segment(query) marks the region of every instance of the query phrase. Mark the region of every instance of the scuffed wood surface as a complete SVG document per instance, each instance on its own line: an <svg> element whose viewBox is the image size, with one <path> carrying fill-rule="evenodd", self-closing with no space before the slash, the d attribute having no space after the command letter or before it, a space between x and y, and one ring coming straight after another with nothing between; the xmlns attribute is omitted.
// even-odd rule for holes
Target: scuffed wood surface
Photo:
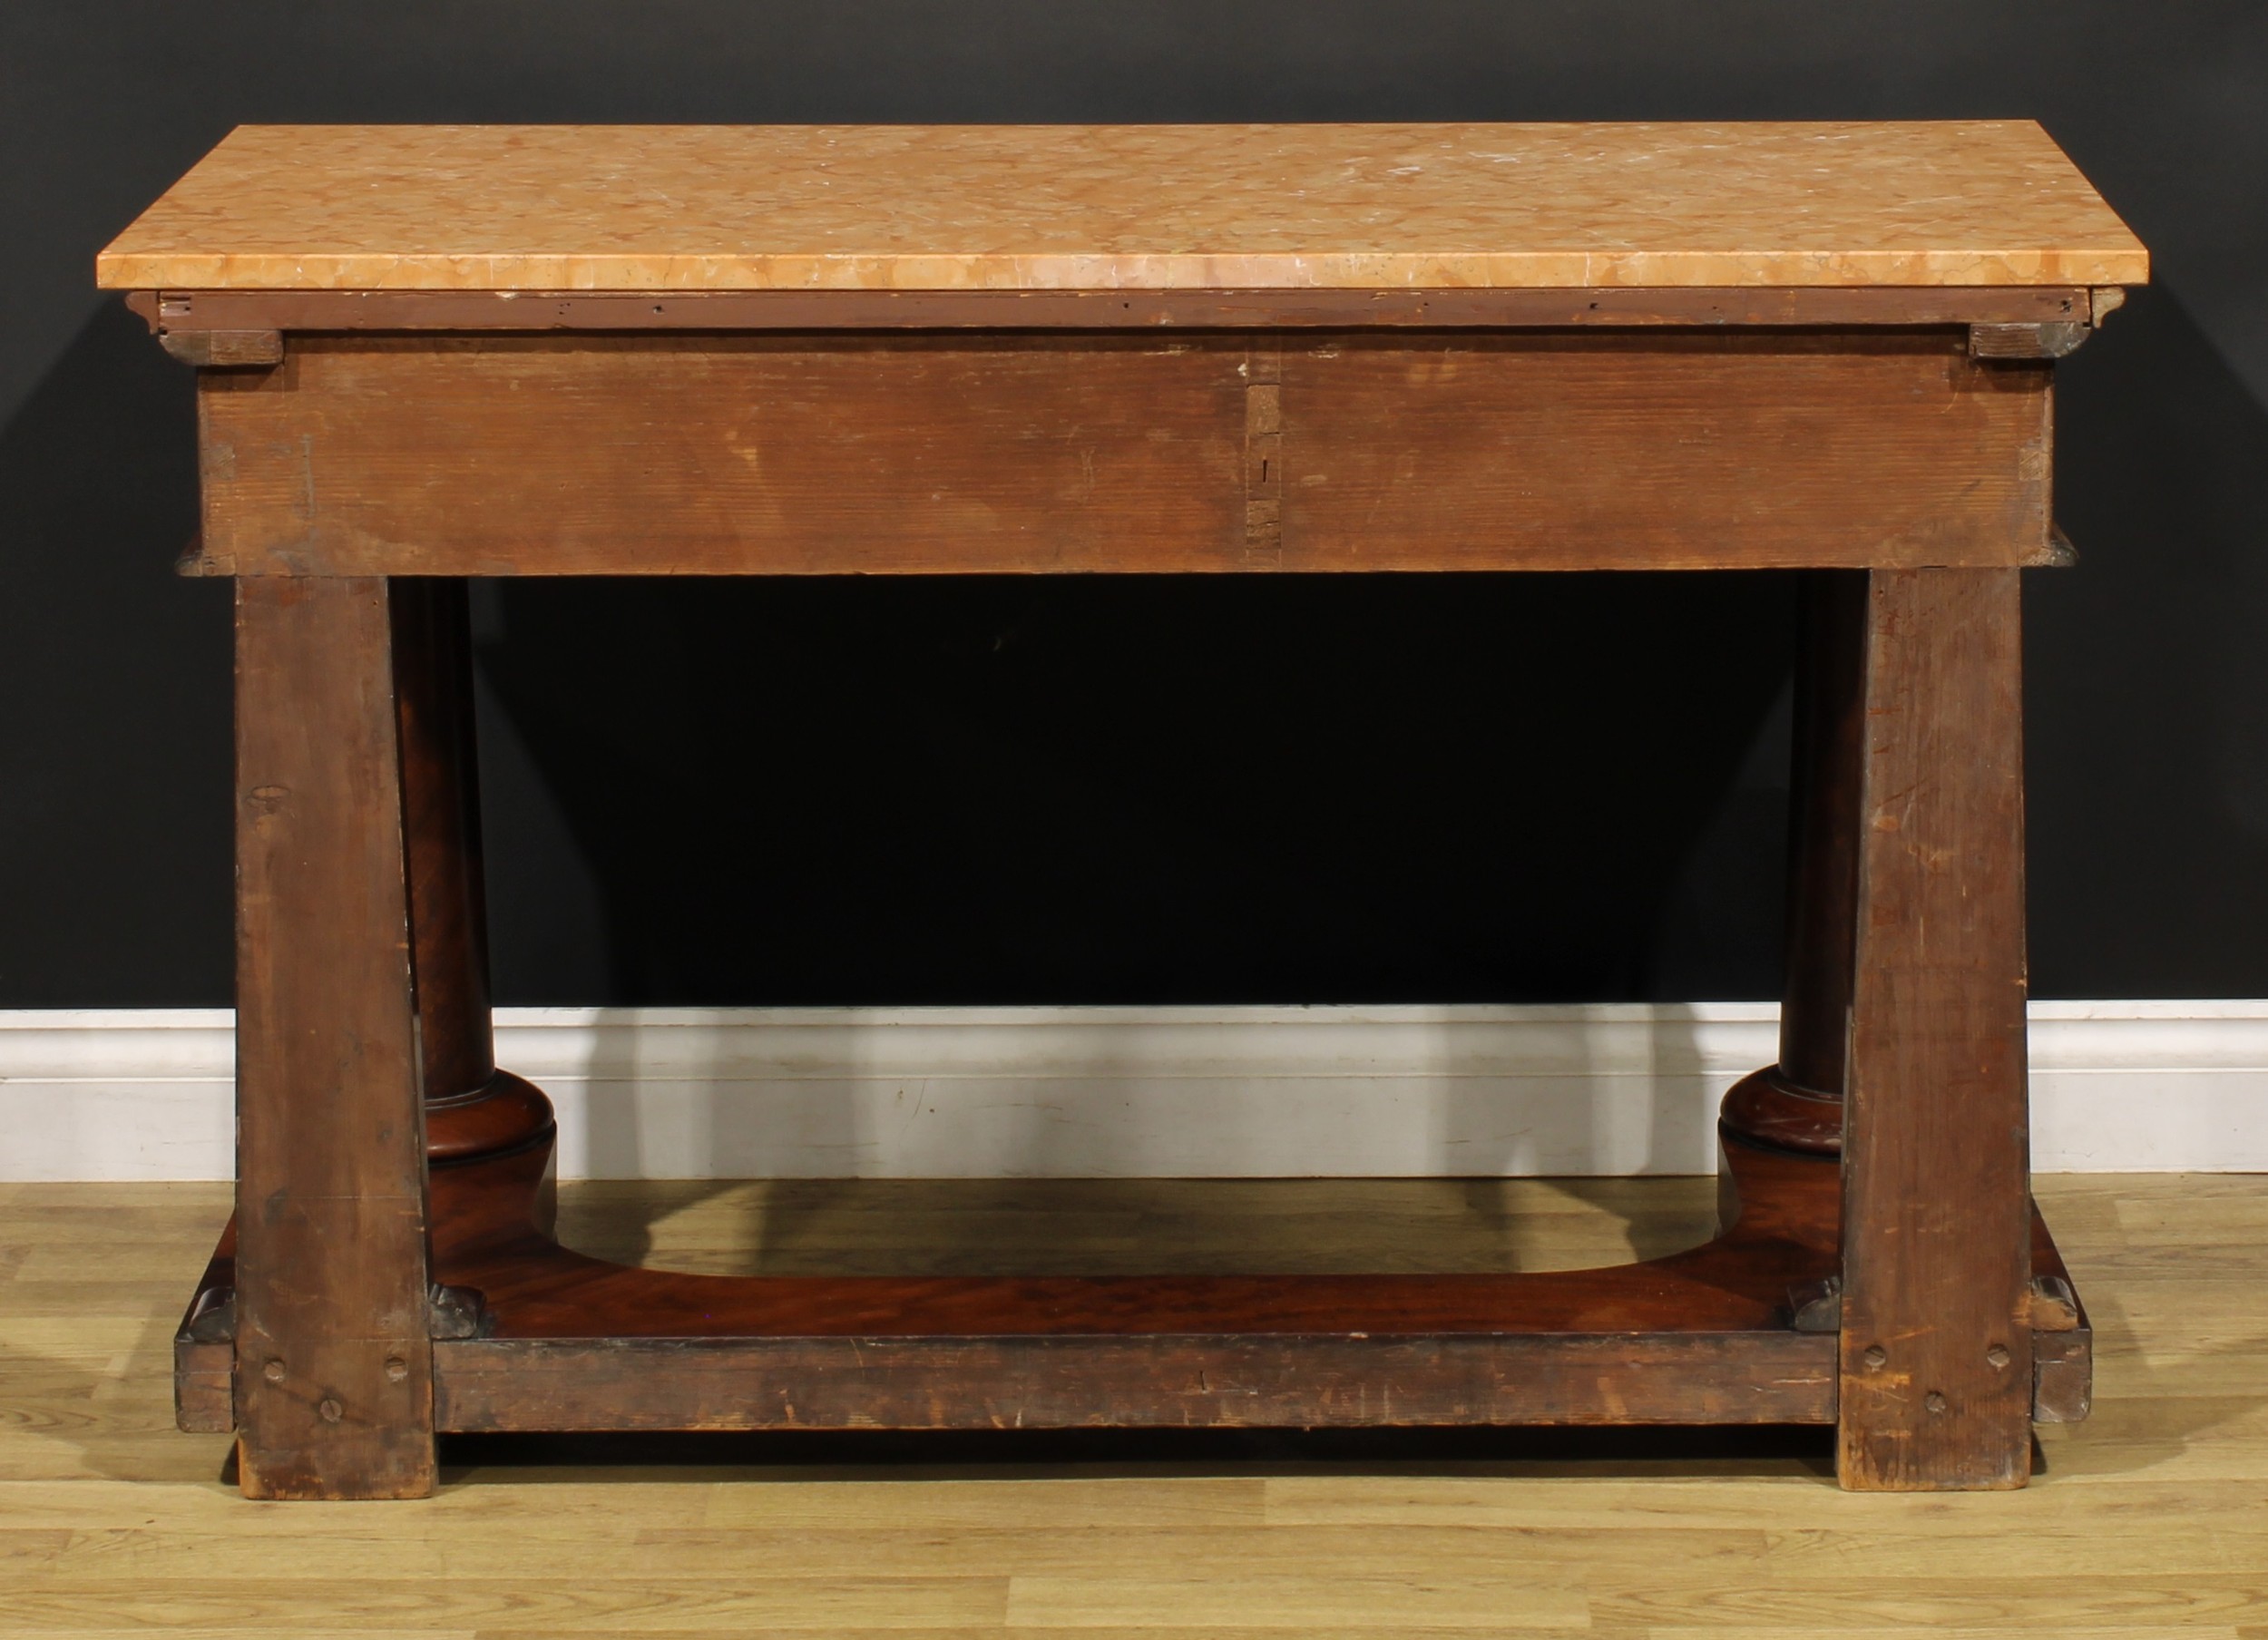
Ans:
<svg viewBox="0 0 2268 1640"><path fill-rule="evenodd" d="M1475 338L1416 348L1400 338L1364 337L1284 350L1284 561L1286 570L1671 569L2011 563L2045 552L2048 519L2048 377L2045 371L1969 364L1935 336Z"/></svg>
<svg viewBox="0 0 2268 1640"><path fill-rule="evenodd" d="M1859 914L1843 1138L1844 1277L1840 1472L1845 1485L1868 1490L2021 1487L2029 1472L2032 1337L2027 1301L2031 1235L2024 1191L2028 1168L2019 575L2016 571L1879 571L1870 580L1859 844Z"/></svg>
<svg viewBox="0 0 2268 1640"><path fill-rule="evenodd" d="M1718 1241L1642 1262L1599 1269L1524 1272L1104 1274L730 1276L643 1268L597 1259L559 1245L532 1225L530 1210L549 1158L543 1147L435 1174L434 1279L484 1293L494 1338L508 1340L730 1337L843 1339L1271 1334L1294 1340L1351 1332L1392 1336L1779 1331L1788 1287L1827 1274L1833 1265L1837 1181L1833 1164L1735 1147L1731 1156L1742 1194L1739 1223Z"/></svg>
<svg viewBox="0 0 2268 1640"><path fill-rule="evenodd" d="M264 581L238 586L237 705L239 1233L236 1251L238 1397L245 1491L257 1498L422 1497L435 1486L426 1296L426 1200L387 589L385 581Z"/></svg>
<svg viewBox="0 0 2268 1640"><path fill-rule="evenodd" d="M1948 332L1761 336L1303 337L1257 347L1238 337L723 337L308 338L269 373L209 373L200 391L205 572L253 575L1530 570L2023 562L2048 552L2049 377L2047 366L1975 363Z"/></svg>
<svg viewBox="0 0 2268 1640"><path fill-rule="evenodd" d="M1832 1420L1835 1384L1833 1341L1790 1332L1719 1334L1391 1339L1139 1336L1131 1338L627 1341L619 1343L484 1341L440 1343L436 1419L444 1430L846 1430L1146 1428L1344 1428L1493 1425L1823 1424Z"/></svg>
<svg viewBox="0 0 2268 1640"><path fill-rule="evenodd" d="M266 331L424 330L558 331L1221 328L1749 327L2020 325L2099 321L2107 309L2098 292L2059 286L1531 289L1519 288L1291 290L791 290L607 293L217 289L129 292L125 301L192 364L200 335Z"/></svg>

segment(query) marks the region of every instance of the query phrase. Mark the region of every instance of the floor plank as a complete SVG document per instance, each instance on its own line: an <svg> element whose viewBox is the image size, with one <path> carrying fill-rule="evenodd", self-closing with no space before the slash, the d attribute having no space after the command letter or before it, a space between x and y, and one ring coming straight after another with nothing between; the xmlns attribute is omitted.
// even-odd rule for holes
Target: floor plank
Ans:
<svg viewBox="0 0 2268 1640"><path fill-rule="evenodd" d="M171 1329L228 1206L225 1186L15 1186L0 1191L0 1635L528 1639L562 1635L1222 1636L1590 1635L1593 1640L1866 1640L1925 1632L1966 1640L2028 1629L2105 1640L2268 1640L2268 1177L2106 1176L2042 1179L2039 1191L2098 1327L2097 1414L2087 1423L2040 1430L2044 1471L2027 1492L1973 1497L1855 1497L1836 1492L1819 1431L1421 1433L504 1440L450 1443L442 1494L421 1504L301 1506L246 1503L222 1479L228 1441L171 1430ZM1712 1193L1706 1180L1630 1181L816 1181L568 1186L562 1215L570 1239L590 1250L700 1271L1056 1271L1575 1268L1664 1251L1706 1235Z"/></svg>

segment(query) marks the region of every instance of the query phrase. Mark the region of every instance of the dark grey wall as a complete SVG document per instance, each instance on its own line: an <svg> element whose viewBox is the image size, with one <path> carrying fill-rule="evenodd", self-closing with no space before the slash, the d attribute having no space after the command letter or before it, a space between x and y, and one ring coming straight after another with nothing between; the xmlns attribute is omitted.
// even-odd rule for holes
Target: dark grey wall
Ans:
<svg viewBox="0 0 2268 1640"><path fill-rule="evenodd" d="M221 1003L230 996L226 588L169 576L194 515L188 380L90 280L93 251L235 122L249 121L666 121L2038 116L2150 243L2162 278L2063 370L2058 512L2084 562L2030 583L2034 972L2044 996L2268 994L2268 10L2255 2L1825 5L1623 0L1027 4L644 0L640 5L91 1L0 8L0 1006ZM1789 588L1764 577L505 586L478 607L499 984L504 1001L1335 1000L1771 995L1775 979Z"/></svg>

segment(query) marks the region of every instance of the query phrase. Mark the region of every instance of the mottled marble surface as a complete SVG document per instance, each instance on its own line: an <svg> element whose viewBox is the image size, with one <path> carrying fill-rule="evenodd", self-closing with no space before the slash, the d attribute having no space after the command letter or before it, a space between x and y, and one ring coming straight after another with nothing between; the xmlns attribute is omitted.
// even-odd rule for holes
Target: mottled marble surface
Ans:
<svg viewBox="0 0 2268 1640"><path fill-rule="evenodd" d="M98 278L108 288L565 289L1422 288L2126 284L2147 278L2146 252L2045 132L2029 122L1864 123L927 127L323 126L240 127L100 255Z"/></svg>

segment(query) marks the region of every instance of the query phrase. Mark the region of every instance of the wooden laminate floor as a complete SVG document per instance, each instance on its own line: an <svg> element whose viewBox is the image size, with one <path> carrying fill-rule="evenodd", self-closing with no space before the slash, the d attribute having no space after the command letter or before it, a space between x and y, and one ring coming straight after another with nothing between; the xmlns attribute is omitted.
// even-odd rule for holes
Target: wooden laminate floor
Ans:
<svg viewBox="0 0 2268 1640"><path fill-rule="evenodd" d="M254 1505L223 1482L228 1440L170 1429L168 1339L225 1209L225 1186L0 1186L0 1635L455 1636L1076 1634L1680 1636L2039 1634L2109 1640L2212 1635L2268 1640L2268 1177L2048 1177L2039 1191L2098 1326L2097 1413L2087 1425L2040 1431L2045 1472L2020 1495L1854 1497L1835 1490L1822 1433L976 1437L461 1442L448 1447L442 1495L420 1504ZM1696 1239L1707 1223L1706 1181L1075 1183L570 1186L562 1230L586 1249L694 1270L1530 1268L1609 1262Z"/></svg>

